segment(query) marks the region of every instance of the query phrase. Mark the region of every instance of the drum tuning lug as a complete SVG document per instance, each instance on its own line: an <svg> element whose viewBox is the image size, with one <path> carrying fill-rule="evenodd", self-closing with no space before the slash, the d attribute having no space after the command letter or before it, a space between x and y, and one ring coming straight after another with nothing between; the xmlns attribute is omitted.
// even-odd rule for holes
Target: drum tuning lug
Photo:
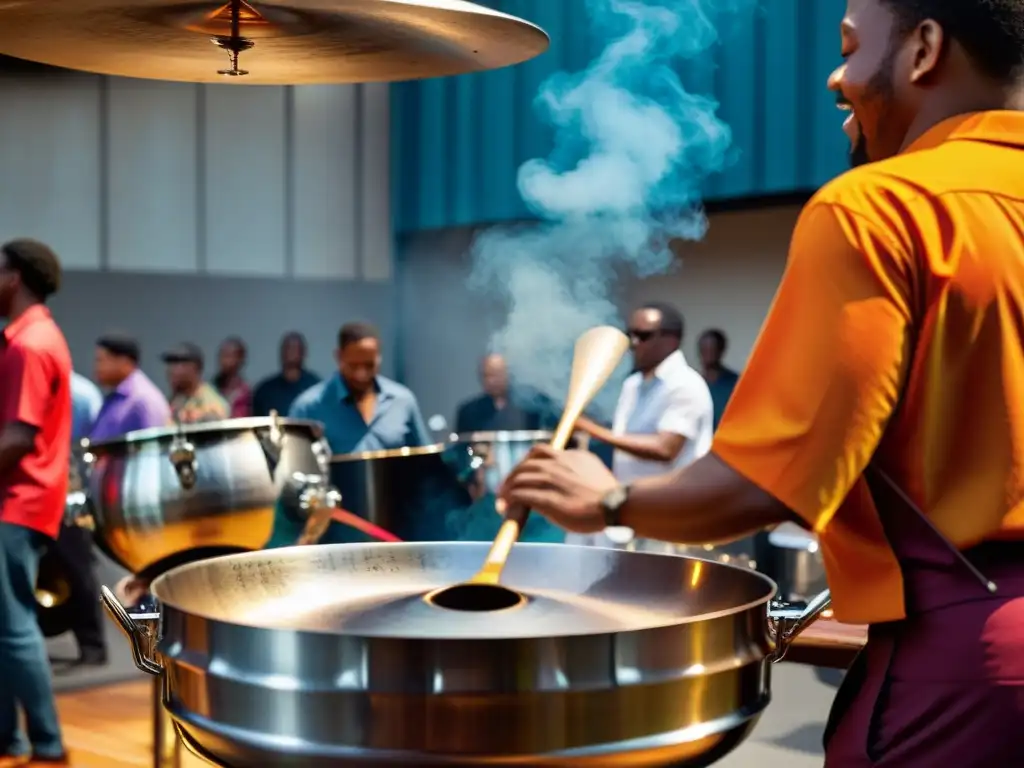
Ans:
<svg viewBox="0 0 1024 768"><path fill-rule="evenodd" d="M197 477L197 465L195 447L181 435L177 435L169 447L169 458L177 474L182 488L190 491L195 486Z"/></svg>
<svg viewBox="0 0 1024 768"><path fill-rule="evenodd" d="M270 424L268 429L257 434L272 473L279 462L283 447L284 433L281 428L279 415L277 411L272 410L269 415Z"/></svg>
<svg viewBox="0 0 1024 768"><path fill-rule="evenodd" d="M286 509L297 507L300 517L304 519L303 531L296 543L302 545L315 544L326 531L334 511L342 508L342 494L328 484L324 476L307 474L296 472L289 479L285 486L282 496Z"/></svg>
<svg viewBox="0 0 1024 768"><path fill-rule="evenodd" d="M296 506L305 514L324 507L337 508L341 506L341 494L335 489L329 485L324 476L294 472L284 486L282 497L286 503L290 502Z"/></svg>
<svg viewBox="0 0 1024 768"><path fill-rule="evenodd" d="M325 477L329 475L330 469L331 450L325 438L321 437L313 442L311 446L320 474Z"/></svg>

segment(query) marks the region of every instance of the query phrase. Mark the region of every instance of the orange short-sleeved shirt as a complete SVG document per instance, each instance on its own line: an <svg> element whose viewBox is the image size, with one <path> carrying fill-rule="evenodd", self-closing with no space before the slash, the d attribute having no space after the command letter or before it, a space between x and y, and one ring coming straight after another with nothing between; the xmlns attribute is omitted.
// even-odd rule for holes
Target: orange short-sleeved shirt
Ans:
<svg viewBox="0 0 1024 768"><path fill-rule="evenodd" d="M1024 539L1024 113L998 111L959 116L937 125L897 157L855 169L827 185L806 206L794 232L787 267L766 322L714 439L713 451L730 466L787 505L819 534L837 619L870 624L904 617L902 577L861 474L873 458L953 542L964 548L990 539Z"/></svg>

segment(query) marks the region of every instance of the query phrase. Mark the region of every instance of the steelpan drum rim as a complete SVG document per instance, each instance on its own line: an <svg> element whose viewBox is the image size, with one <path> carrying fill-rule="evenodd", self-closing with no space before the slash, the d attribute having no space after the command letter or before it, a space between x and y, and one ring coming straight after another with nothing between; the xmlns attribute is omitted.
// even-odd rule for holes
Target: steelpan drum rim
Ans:
<svg viewBox="0 0 1024 768"><path fill-rule="evenodd" d="M330 459L330 463L340 463L380 459L403 458L426 455L442 454L447 449L447 445L443 443L437 443L428 446L406 447L395 449L387 449L332 455Z"/></svg>
<svg viewBox="0 0 1024 768"><path fill-rule="evenodd" d="M673 732L631 738L621 741L573 747L546 753L514 755L470 754L439 754L399 749L368 750L362 747L334 747L329 757L298 751L288 753L283 760L299 759L321 767L326 759L343 765L378 766L446 766L458 768L483 768L487 766L546 768L592 767L607 766L609 759L632 758L628 763L641 766L664 765L663 761L652 762L644 759L642 749L660 750L710 739L714 742L706 754L690 757L683 765L707 766L717 762L745 742L770 702L759 705L747 705L715 720L696 723ZM230 764L200 744L194 733L199 730L204 737L230 743L229 749L237 749L239 744L230 742L241 731L171 705L168 709L176 732L186 750L199 759L219 768L228 768ZM249 731L249 740L241 742L243 749L261 748L270 752L277 746L273 738ZM254 756L243 751L242 760L251 760Z"/></svg>
<svg viewBox="0 0 1024 768"><path fill-rule="evenodd" d="M302 627L278 627L214 615L164 597L161 588L165 583L188 571L226 565L228 561L234 563L271 558L285 560L308 558L313 553L368 551L446 547L478 550L482 561L490 547L490 542L418 542L376 543L351 543L285 547L262 551L245 552L200 560L184 564L163 573L151 583L150 592L162 607L224 626L240 627L258 631L373 640L400 640L408 642L425 642L470 641L478 643L516 641L535 641L629 635L711 621L737 615L764 606L767 621L768 606L778 593L778 587L770 578L750 569L734 565L671 554L631 552L616 549L549 543L518 543L513 550L513 558L517 549L546 550L570 549L585 551L608 551L625 558L661 558L697 562L715 572L733 571L739 578L759 582L766 588L760 597L728 608L685 616L666 617L663 621L651 621L631 627L602 632L548 632L510 638L491 636L442 636L428 638L396 632L360 634L353 632ZM424 595L437 588L433 585L425 586Z"/></svg>
<svg viewBox="0 0 1024 768"><path fill-rule="evenodd" d="M193 436L201 436L217 433L236 433L249 431L260 428L284 427L305 427L318 439L323 428L320 422L310 420L283 418L274 419L270 417L244 417L217 421L164 427L156 427L132 431L116 438L94 442L87 439L81 441L81 450L106 449L134 443L147 442L163 439L171 440L182 435Z"/></svg>
<svg viewBox="0 0 1024 768"><path fill-rule="evenodd" d="M460 443L530 442L550 442L555 432L548 430L493 430L491 431L482 431L453 433L453 442Z"/></svg>

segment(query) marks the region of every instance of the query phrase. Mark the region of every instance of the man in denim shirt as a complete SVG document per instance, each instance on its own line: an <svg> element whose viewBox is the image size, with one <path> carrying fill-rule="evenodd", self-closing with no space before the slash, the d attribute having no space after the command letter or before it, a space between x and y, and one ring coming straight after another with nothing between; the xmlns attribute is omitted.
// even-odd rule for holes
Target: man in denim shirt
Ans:
<svg viewBox="0 0 1024 768"><path fill-rule="evenodd" d="M74 444L88 436L103 404L103 396L99 389L91 380L72 370L71 386L73 422L72 427L72 440Z"/></svg>
<svg viewBox="0 0 1024 768"><path fill-rule="evenodd" d="M83 527L63 525L50 551L57 558L71 588L67 604L71 625L79 650L78 663L97 666L107 664L107 652L104 617L100 601L100 587L92 532ZM72 431L73 451L82 439L88 437L103 404L103 397L99 389L87 378L73 371L71 379L72 410L73 416ZM71 465L72 483L83 484L84 478L77 474L80 469L74 456Z"/></svg>
<svg viewBox="0 0 1024 768"><path fill-rule="evenodd" d="M410 390L380 374L381 355L379 332L367 323L349 323L340 328L337 353L338 372L301 394L292 405L289 417L317 421L324 425L324 435L334 455L431 445L434 441L424 422L415 397ZM322 539L324 543L352 540L347 528L333 524Z"/></svg>

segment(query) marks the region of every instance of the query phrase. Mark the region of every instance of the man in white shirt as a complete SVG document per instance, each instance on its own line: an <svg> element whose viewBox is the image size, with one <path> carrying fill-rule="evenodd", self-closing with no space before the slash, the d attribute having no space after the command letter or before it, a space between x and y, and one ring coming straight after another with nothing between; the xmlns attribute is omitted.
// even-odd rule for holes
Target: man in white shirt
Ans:
<svg viewBox="0 0 1024 768"><path fill-rule="evenodd" d="M579 419L576 428L614 447L613 472L619 483L628 484L640 478L660 474L689 465L710 450L713 436L713 403L707 383L699 372L689 366L680 348L684 330L683 316L669 304L649 303L633 312L628 328L636 370L623 384L611 430L584 418ZM628 528L610 528L599 534L568 534L566 543L622 547L633 541L633 531Z"/></svg>

